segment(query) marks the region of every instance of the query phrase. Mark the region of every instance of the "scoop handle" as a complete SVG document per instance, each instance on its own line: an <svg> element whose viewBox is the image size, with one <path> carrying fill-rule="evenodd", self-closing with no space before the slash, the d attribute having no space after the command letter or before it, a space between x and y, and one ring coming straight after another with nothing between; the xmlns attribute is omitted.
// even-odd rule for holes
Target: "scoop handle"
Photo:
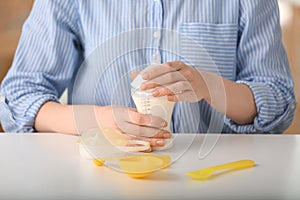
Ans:
<svg viewBox="0 0 300 200"><path fill-rule="evenodd" d="M214 170L233 169L240 169L244 168L253 167L255 164L253 160L239 160L241 161L237 161L224 164L212 167L210 168Z"/></svg>

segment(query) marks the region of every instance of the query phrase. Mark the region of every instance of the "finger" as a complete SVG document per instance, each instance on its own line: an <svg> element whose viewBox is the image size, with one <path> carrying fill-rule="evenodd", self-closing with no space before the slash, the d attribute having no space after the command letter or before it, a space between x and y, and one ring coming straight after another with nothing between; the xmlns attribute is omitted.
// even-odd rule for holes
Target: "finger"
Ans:
<svg viewBox="0 0 300 200"><path fill-rule="evenodd" d="M169 139L173 136L172 135L169 131L162 129L164 130L155 130L153 135L152 136L151 134L151 138L163 139ZM129 136L133 137L137 139L138 138L150 138L150 137L146 136L145 136L142 134L138 134L136 130L135 132L130 132L124 133L123 131L123 133L128 135ZM146 128L150 128L148 127L143 127ZM142 130L144 129L139 129Z"/></svg>
<svg viewBox="0 0 300 200"><path fill-rule="evenodd" d="M198 100L198 99L195 93L191 91L188 91L180 94L168 95L167 97L168 101L175 102L183 101L192 102L197 102Z"/></svg>
<svg viewBox="0 0 300 200"><path fill-rule="evenodd" d="M128 135L124 137L128 140L141 140L147 142L149 142L151 146L164 146L165 144L165 139L161 138L154 138L140 137L136 137L129 135Z"/></svg>
<svg viewBox="0 0 300 200"><path fill-rule="evenodd" d="M172 135L169 131L165 130L158 130L158 132L152 136L152 138L161 139L169 139L173 136ZM117 130L123 134L126 135L126 138L134 139L143 138L147 138L145 137L141 137L136 135L138 134L127 133L123 132L120 128L116 128L116 130Z"/></svg>
<svg viewBox="0 0 300 200"><path fill-rule="evenodd" d="M199 71L194 68L186 66L186 67L181 68L179 72L180 72L185 79L186 80L190 82L194 80L195 74L200 73Z"/></svg>
<svg viewBox="0 0 300 200"><path fill-rule="evenodd" d="M184 76L180 71L175 71L173 72L169 72L148 81L142 84L141 89L144 90L152 89L158 86L168 85L172 83L180 81L184 81L187 80Z"/></svg>
<svg viewBox="0 0 300 200"><path fill-rule="evenodd" d="M168 123L163 119L159 117L150 115L147 115L139 113L134 109L129 109L116 106L114 107L113 108L113 112L114 122L116 127L122 130L122 132L129 133L135 133L138 135L146 135L150 137L154 135L160 130L168 126Z"/></svg>
<svg viewBox="0 0 300 200"><path fill-rule="evenodd" d="M165 130L160 130L157 134L152 137L155 138L160 138L169 139L173 136L172 135L169 131Z"/></svg>
<svg viewBox="0 0 300 200"><path fill-rule="evenodd" d="M130 123L142 126L146 126L151 127L158 129L164 128L168 126L168 124L164 119L155 116L142 114L131 110L129 110L128 115L127 117L126 115L125 121L129 122Z"/></svg>
<svg viewBox="0 0 300 200"><path fill-rule="evenodd" d="M159 87L152 91L152 95L155 97L158 97L172 95L181 94L187 92L193 91L193 89L191 85L188 81L181 81L169 85L165 87Z"/></svg>
<svg viewBox="0 0 300 200"><path fill-rule="evenodd" d="M159 134L160 131L164 131L161 129L146 126L142 126L135 124L133 124L128 122L126 123L121 123L119 127L124 133L129 134L133 136L140 137L149 137L147 138L153 137L158 134ZM162 132L161 134L163 134Z"/></svg>
<svg viewBox="0 0 300 200"><path fill-rule="evenodd" d="M168 95L167 97L168 101L173 102L179 102L179 100L176 95Z"/></svg>
<svg viewBox="0 0 300 200"><path fill-rule="evenodd" d="M150 69L145 72L144 72L142 76L144 80L150 80L154 78L162 75L166 73L173 72L179 70L179 67L178 69L174 67L170 67L170 66L166 64L161 64L163 65L158 65Z"/></svg>

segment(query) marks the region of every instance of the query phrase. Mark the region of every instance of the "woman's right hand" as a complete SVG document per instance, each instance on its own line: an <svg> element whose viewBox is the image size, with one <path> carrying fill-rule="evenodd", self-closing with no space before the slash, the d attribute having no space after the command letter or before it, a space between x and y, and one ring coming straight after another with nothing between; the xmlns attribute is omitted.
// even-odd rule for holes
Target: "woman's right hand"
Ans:
<svg viewBox="0 0 300 200"><path fill-rule="evenodd" d="M35 129L39 132L52 132L78 135L83 131L96 126L109 127L115 128L119 130L130 140L142 140L150 142L151 146L163 146L165 143L164 139L172 138L170 132L162 129L168 126L166 121L158 117L138 113L136 109L129 108L118 106L102 106L80 105L64 105L50 101L43 104L36 117L35 124Z"/></svg>
<svg viewBox="0 0 300 200"><path fill-rule="evenodd" d="M164 139L168 139L171 138L171 132L162 129L168 126L166 121L159 117L138 113L136 109L123 107L119 106L106 106L102 107L96 107L96 116L98 124L103 127L112 127L117 129L121 131L125 135L127 139L140 140L146 141L150 142L151 146L163 146L165 143Z"/></svg>

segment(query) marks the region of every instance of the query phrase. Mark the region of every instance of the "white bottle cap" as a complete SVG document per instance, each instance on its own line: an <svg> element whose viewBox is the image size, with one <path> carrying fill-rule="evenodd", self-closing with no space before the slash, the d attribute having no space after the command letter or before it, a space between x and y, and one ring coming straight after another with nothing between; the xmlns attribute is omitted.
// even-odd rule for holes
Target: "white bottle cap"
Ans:
<svg viewBox="0 0 300 200"><path fill-rule="evenodd" d="M158 65L156 64L152 64L148 66L143 70L141 71L131 83L131 87L137 89L139 89L143 82L145 82L145 81L142 77L143 73L156 66Z"/></svg>

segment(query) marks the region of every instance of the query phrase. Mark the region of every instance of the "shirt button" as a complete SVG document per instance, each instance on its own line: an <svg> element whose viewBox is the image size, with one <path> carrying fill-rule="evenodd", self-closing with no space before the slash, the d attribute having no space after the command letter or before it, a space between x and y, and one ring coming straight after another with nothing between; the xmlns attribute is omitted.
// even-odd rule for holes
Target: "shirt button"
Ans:
<svg viewBox="0 0 300 200"><path fill-rule="evenodd" d="M160 33L161 32L157 31L153 33L153 37L156 39L160 37Z"/></svg>
<svg viewBox="0 0 300 200"><path fill-rule="evenodd" d="M0 97L0 103L5 102L5 98L4 97Z"/></svg>

